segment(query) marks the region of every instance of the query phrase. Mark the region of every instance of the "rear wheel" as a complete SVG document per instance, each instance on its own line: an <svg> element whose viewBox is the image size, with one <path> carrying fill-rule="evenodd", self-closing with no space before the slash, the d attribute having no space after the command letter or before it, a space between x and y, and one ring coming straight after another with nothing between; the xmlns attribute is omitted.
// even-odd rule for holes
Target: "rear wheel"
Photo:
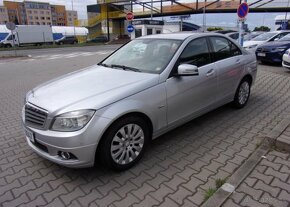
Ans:
<svg viewBox="0 0 290 207"><path fill-rule="evenodd" d="M251 86L251 82L249 78L244 78L240 83L235 94L234 101L233 100L233 105L237 108L243 108L247 103L249 99Z"/></svg>
<svg viewBox="0 0 290 207"><path fill-rule="evenodd" d="M105 134L100 143L98 154L99 158L103 164L112 169L120 171L128 169L140 160L148 143L149 137L149 129L147 123L141 118L131 116L133 117L126 117L119 120L112 125Z"/></svg>

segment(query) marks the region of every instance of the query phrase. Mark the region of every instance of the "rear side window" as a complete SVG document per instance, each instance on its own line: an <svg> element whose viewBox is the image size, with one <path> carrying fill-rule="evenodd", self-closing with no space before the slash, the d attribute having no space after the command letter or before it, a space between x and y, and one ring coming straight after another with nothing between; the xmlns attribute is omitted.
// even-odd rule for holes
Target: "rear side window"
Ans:
<svg viewBox="0 0 290 207"><path fill-rule="evenodd" d="M221 37L210 37L210 40L212 44L213 48L214 57L215 61L218 61L224 59L229 58L233 56L241 55L242 53L240 49L233 43L225 38Z"/></svg>
<svg viewBox="0 0 290 207"><path fill-rule="evenodd" d="M208 45L206 39L207 38L199 38L192 41L186 46L184 50L180 56L180 64L190 64L195 65L198 67L204 66L205 65L211 63L211 60Z"/></svg>

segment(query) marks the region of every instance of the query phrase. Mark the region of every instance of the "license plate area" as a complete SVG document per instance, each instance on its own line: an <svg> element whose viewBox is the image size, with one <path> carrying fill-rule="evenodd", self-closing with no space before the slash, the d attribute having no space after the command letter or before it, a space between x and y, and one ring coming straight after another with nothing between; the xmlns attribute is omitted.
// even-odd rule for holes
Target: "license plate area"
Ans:
<svg viewBox="0 0 290 207"><path fill-rule="evenodd" d="M25 133L27 138L33 143L35 143L35 139L34 134L33 132L27 129L25 129Z"/></svg>
<svg viewBox="0 0 290 207"><path fill-rule="evenodd" d="M264 53L258 53L257 55L261 57L265 57L267 55Z"/></svg>

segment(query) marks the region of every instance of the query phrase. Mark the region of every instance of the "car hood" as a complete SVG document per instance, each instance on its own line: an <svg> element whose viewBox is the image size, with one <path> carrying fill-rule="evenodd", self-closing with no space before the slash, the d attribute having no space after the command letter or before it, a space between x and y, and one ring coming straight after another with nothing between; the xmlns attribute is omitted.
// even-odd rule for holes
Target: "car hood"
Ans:
<svg viewBox="0 0 290 207"><path fill-rule="evenodd" d="M43 84L37 87L30 92L27 98L28 102L46 110L54 115L57 114L75 110L86 109L99 109L110 104L158 84L159 80L159 74L153 74L129 71L107 68L100 66L93 66L93 67L83 70L71 73Z"/></svg>
<svg viewBox="0 0 290 207"><path fill-rule="evenodd" d="M243 43L243 47L247 47L255 45L260 45L264 43L266 41L246 41Z"/></svg>
<svg viewBox="0 0 290 207"><path fill-rule="evenodd" d="M290 46L290 41L272 41L274 42L269 42L265 43L259 47L265 47L269 48L276 47L286 46Z"/></svg>

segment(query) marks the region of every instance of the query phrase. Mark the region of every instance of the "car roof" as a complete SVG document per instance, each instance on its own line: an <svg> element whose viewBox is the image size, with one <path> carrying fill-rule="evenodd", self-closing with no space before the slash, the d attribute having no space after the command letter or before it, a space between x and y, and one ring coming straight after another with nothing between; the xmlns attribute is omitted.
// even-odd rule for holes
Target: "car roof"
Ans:
<svg viewBox="0 0 290 207"><path fill-rule="evenodd" d="M184 40L188 38L189 37L195 37L212 36L221 36L225 37L225 35L216 33L210 33L204 32L206 33L198 32L179 32L175 33L159 34L143 36L136 39L169 39Z"/></svg>

